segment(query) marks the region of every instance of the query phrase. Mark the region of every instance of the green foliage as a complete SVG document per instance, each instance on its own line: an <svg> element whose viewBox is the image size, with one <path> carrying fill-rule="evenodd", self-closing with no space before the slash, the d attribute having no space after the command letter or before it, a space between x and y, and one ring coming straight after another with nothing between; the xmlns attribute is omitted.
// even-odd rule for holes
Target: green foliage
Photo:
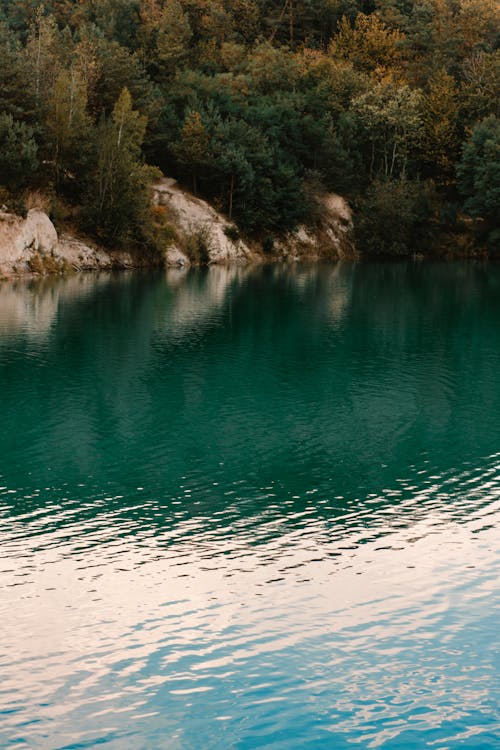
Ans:
<svg viewBox="0 0 500 750"><path fill-rule="evenodd" d="M186 115L180 134L179 140L174 146L174 152L179 163L191 172L192 180L192 188L196 196L198 190L198 174L201 168L209 165L211 160L210 149L210 138L199 111L191 110Z"/></svg>
<svg viewBox="0 0 500 750"><path fill-rule="evenodd" d="M476 125L469 139L464 146L461 160L457 168L458 181L460 192L465 197L464 210L470 215L484 220L489 239L492 245L499 238L500 218L500 120L493 115Z"/></svg>
<svg viewBox="0 0 500 750"><path fill-rule="evenodd" d="M152 85L148 78L140 57L137 53L132 53L115 41L108 41L98 37L87 41L94 46L96 79L89 97L89 107L93 115L97 117L103 113L109 115L123 88L127 88L137 109L145 116L153 117L155 106Z"/></svg>
<svg viewBox="0 0 500 750"><path fill-rule="evenodd" d="M90 136L90 120L87 110L87 90L84 78L74 66L68 70L61 70L58 75L48 102L47 127L51 148L52 162L54 167L55 183L59 187L64 180L72 180L82 163L82 159L88 148L87 142Z"/></svg>
<svg viewBox="0 0 500 750"><path fill-rule="evenodd" d="M194 231L187 237L185 245L185 250L188 257L192 263L200 265L205 265L209 263L210 257L210 251L212 244L212 239L210 227L208 226L203 226Z"/></svg>
<svg viewBox="0 0 500 750"><path fill-rule="evenodd" d="M96 132L96 163L90 175L85 207L88 226L107 244L125 245L132 243L139 243L145 238L143 225L148 223L150 197L148 186L152 176L152 170L141 161L141 145L144 137L146 122L145 118L132 108L131 96L127 89L123 89L117 101L110 117L102 119Z"/></svg>
<svg viewBox="0 0 500 750"><path fill-rule="evenodd" d="M425 178L436 184L435 205L457 205L458 186L464 197L464 209L494 235L498 222L496 135L490 117L500 117L500 38L497 0L163 0L47 0L43 6L36 0L5 0L0 9L0 182L15 191L34 185L83 213L88 228L110 243L163 247L168 240L168 226L151 217L147 185L152 173L145 163L156 165L224 211L245 231L260 237L290 230L303 221L316 222L318 184L345 195L361 208L360 237L379 211L395 239L384 240L380 221L374 233L381 251L396 252L411 245L405 234L424 215ZM391 196L402 205L400 237L386 197ZM116 139L120 116L123 122L123 140ZM451 214L440 225L449 231Z"/></svg>
<svg viewBox="0 0 500 750"><path fill-rule="evenodd" d="M363 162L362 145L356 120L350 113L342 113L335 124L332 118L326 125L322 146L322 174L325 184L330 190L343 194L357 194L363 182L363 178L366 168Z"/></svg>
<svg viewBox="0 0 500 750"><path fill-rule="evenodd" d="M41 4L37 9L33 20L30 26L25 52L27 70L33 81L35 99L40 107L43 108L45 97L54 85L57 72L57 53L59 45L59 35L57 25L53 16L44 15L44 8Z"/></svg>
<svg viewBox="0 0 500 750"><path fill-rule="evenodd" d="M89 2L84 4L86 20L96 25L102 32L107 39L112 40L124 47L134 47L140 24L140 5L139 0L99 0L99 2Z"/></svg>
<svg viewBox="0 0 500 750"><path fill-rule="evenodd" d="M192 31L187 14L183 10L179 0L167 0L159 18L156 46L156 58L160 79L167 80L173 76L178 66L187 60L189 53L189 46L192 36Z"/></svg>
<svg viewBox="0 0 500 750"><path fill-rule="evenodd" d="M16 36L6 25L0 21L0 113L9 114L16 118L31 119L34 113L35 105L27 63L20 44Z"/></svg>
<svg viewBox="0 0 500 750"><path fill-rule="evenodd" d="M459 127L460 104L458 96L458 92L454 79L443 69L439 69L429 82L427 92L424 98L424 108L423 112L424 124L422 156L423 162L431 173L437 173L437 179L446 185L453 177L454 165L458 159L460 142Z"/></svg>
<svg viewBox="0 0 500 750"><path fill-rule="evenodd" d="M338 33L334 36L329 49L332 56L351 61L357 67L367 71L371 71L382 68L390 68L398 66L401 58L402 34L397 30L390 29L377 15L367 15L361 13L356 16L354 23L350 23L347 17L343 17L338 26Z"/></svg>
<svg viewBox="0 0 500 750"><path fill-rule="evenodd" d="M409 159L421 141L423 132L422 97L419 90L412 89L406 85L400 86L390 83L381 83L353 101L353 112L358 120L361 128L361 140L367 147L365 157L366 163L369 163L369 173L371 178L380 174L392 178L398 175L405 176L408 170Z"/></svg>
<svg viewBox="0 0 500 750"><path fill-rule="evenodd" d="M240 239L240 233L238 229L235 225L228 225L223 230L225 235L233 242L238 242Z"/></svg>
<svg viewBox="0 0 500 750"><path fill-rule="evenodd" d="M33 129L24 123L14 120L11 114L0 113L0 183L12 190L16 190L28 184L38 166L37 153L38 148L33 136Z"/></svg>
<svg viewBox="0 0 500 750"><path fill-rule="evenodd" d="M355 239L360 251L371 255L392 256L404 256L412 253L428 251L433 227L431 222L436 201L432 186L418 181L379 179L372 184L365 198L360 201L358 210L355 214Z"/></svg>

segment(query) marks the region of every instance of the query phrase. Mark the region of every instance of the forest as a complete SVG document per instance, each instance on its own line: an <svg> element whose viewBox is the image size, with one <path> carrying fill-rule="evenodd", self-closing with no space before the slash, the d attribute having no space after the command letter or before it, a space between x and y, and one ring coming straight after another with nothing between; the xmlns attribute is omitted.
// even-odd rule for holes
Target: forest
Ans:
<svg viewBox="0 0 500 750"><path fill-rule="evenodd" d="M0 0L0 204L22 214L33 191L46 197L54 223L74 226L108 244L159 252L172 234L167 219L151 208L149 186L161 170L235 220L241 232L262 241L300 225L320 221L318 196L329 191L346 196L354 208L356 242L366 254L401 255L447 247L494 252L500 248L500 13L498 0L48 0Z"/></svg>

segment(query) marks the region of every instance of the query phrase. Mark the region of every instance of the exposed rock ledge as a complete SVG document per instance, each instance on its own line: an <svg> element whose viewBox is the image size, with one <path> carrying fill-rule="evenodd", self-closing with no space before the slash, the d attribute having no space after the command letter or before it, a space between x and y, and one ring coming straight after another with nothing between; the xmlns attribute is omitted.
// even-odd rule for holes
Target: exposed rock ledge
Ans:
<svg viewBox="0 0 500 750"><path fill-rule="evenodd" d="M54 273L72 270L89 270L136 267L138 264L129 253L120 251L112 252L103 249L89 242L85 242L64 234L59 237L53 224L47 215L39 209L31 209L25 219L0 210L0 276L9 276L30 273Z"/></svg>
<svg viewBox="0 0 500 750"><path fill-rule="evenodd" d="M173 179L164 178L153 186L153 204L168 208L179 236L179 243L171 246L166 253L166 265L171 266L185 266L191 263L184 249L190 238L203 235L210 263L245 263L263 261L263 253L260 247L251 245L240 238L236 225L204 201L182 190ZM356 255L352 241L352 212L346 200L337 194L327 194L320 199L319 208L320 220L314 228L301 226L295 231L274 239L272 259L291 260L352 257Z"/></svg>
<svg viewBox="0 0 500 750"><path fill-rule="evenodd" d="M239 238L236 226L206 202L180 189L174 179L164 178L153 186L153 204L168 208L180 241L176 244L169 247L166 252L166 263L170 266L190 265L190 259L184 250L190 241L198 237L205 245L209 263L235 263L246 264L259 259L258 253L252 250L246 242Z"/></svg>
<svg viewBox="0 0 500 750"><path fill-rule="evenodd" d="M6 277L29 273L56 273L71 270L102 270L139 267L147 262L124 251L109 251L91 242L65 234L59 236L49 217L41 210L35 208L30 210L25 218L0 210L0 276ZM258 245L252 246L240 238L236 226L207 203L181 190L174 181L165 178L152 187L154 205L167 207L179 241L165 249L165 265L170 266L190 266L189 249L193 242L203 245L206 261L212 264L230 263L245 264L261 261L266 257ZM313 229L300 226L297 231L275 239L272 259L297 260L304 258L336 257L340 258L355 254L349 237L352 224L351 212L345 200L339 196L329 195L323 198L322 221Z"/></svg>

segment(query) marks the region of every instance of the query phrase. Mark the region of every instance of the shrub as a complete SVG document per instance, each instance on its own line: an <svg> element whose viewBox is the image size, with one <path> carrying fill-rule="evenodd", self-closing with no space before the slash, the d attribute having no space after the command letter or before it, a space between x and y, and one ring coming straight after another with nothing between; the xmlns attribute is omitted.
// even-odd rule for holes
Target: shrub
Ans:
<svg viewBox="0 0 500 750"><path fill-rule="evenodd" d="M262 244L262 249L265 254L272 254L274 250L274 240L272 236L266 236L263 241Z"/></svg>
<svg viewBox="0 0 500 750"><path fill-rule="evenodd" d="M431 221L436 201L432 184L418 181L403 180L378 180L373 183L365 197L359 203L354 219L354 229L356 246L360 252L383 256L404 256L423 249L428 245L431 235Z"/></svg>
<svg viewBox="0 0 500 750"><path fill-rule="evenodd" d="M500 230L500 119L491 116L475 126L469 139L464 146L461 160L457 167L458 185L460 191L464 198L464 209L470 216L484 221L484 227L483 231L491 248L498 247L498 241Z"/></svg>
<svg viewBox="0 0 500 750"><path fill-rule="evenodd" d="M32 173L38 168L37 153L37 145L34 139L33 129L24 123L16 121L10 114L0 113L0 172L2 183L13 191L29 183Z"/></svg>
<svg viewBox="0 0 500 750"><path fill-rule="evenodd" d="M193 264L208 264L210 260L210 252L213 242L211 234L210 227L205 225L196 229L187 237L185 247L186 253Z"/></svg>
<svg viewBox="0 0 500 750"><path fill-rule="evenodd" d="M238 242L240 238L240 233L238 229L235 225L229 225L224 227L223 231L227 238L233 242Z"/></svg>

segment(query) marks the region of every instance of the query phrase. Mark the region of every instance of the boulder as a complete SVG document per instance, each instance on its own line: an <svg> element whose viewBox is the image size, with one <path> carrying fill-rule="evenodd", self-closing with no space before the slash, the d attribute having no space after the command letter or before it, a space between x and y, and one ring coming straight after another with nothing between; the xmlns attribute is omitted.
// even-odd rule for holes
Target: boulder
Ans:
<svg viewBox="0 0 500 750"><path fill-rule="evenodd" d="M9 269L19 265L24 266L35 252L43 255L51 255L58 246L58 237L54 226L47 215L39 209L31 209L25 219L21 217L1 211L0 216L0 267Z"/></svg>
<svg viewBox="0 0 500 750"><path fill-rule="evenodd" d="M85 270L109 269L117 267L132 268L136 263L130 254L122 251L110 252L93 244L68 235L63 235L59 238L56 229L48 216L40 209L33 209L28 212L26 219L0 210L0 276L34 272L42 274L61 272L68 269Z"/></svg>

